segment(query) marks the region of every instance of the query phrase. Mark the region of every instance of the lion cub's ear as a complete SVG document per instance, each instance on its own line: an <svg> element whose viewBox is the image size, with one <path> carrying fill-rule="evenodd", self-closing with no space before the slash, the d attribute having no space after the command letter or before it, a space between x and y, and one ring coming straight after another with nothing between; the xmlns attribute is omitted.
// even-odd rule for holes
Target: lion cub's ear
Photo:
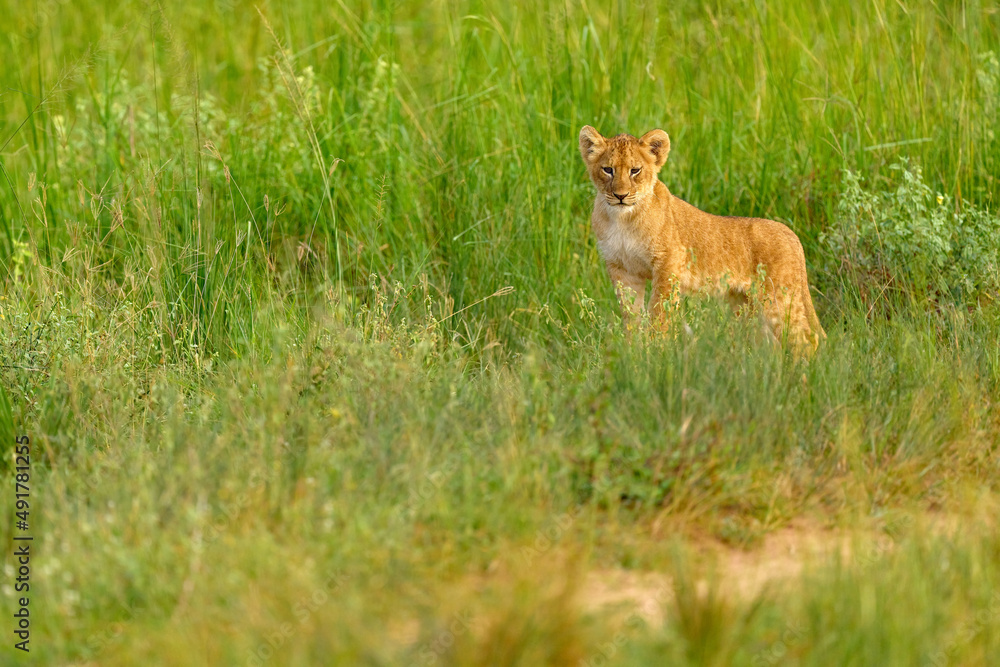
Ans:
<svg viewBox="0 0 1000 667"><path fill-rule="evenodd" d="M670 150L670 142L668 134L660 129L655 129L643 135L640 140L640 146L653 158L657 171L665 164Z"/></svg>
<svg viewBox="0 0 1000 667"><path fill-rule="evenodd" d="M594 128L586 124L581 130L579 137L579 146L581 155L585 163L589 163L602 152L606 144L604 137Z"/></svg>

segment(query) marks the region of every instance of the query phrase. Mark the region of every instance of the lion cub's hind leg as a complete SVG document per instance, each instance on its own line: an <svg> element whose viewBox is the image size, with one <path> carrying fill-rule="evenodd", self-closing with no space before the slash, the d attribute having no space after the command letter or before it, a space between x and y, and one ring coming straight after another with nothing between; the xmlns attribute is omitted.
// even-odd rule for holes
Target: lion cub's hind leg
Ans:
<svg viewBox="0 0 1000 667"><path fill-rule="evenodd" d="M806 308L801 294L796 290L785 287L770 290L764 300L763 315L770 333L778 344L788 342L797 354L810 354L816 347L812 333Z"/></svg>
<svg viewBox="0 0 1000 667"><path fill-rule="evenodd" d="M649 307L651 321L664 334L670 330L670 318L679 311L680 301L680 291L678 283L671 274L661 271L654 273L652 280L652 288ZM686 330L690 328L685 325Z"/></svg>
<svg viewBox="0 0 1000 667"><path fill-rule="evenodd" d="M725 293L725 299L732 309L734 314L741 315L746 312L750 307L751 302L749 297L744 289L737 287L728 287Z"/></svg>

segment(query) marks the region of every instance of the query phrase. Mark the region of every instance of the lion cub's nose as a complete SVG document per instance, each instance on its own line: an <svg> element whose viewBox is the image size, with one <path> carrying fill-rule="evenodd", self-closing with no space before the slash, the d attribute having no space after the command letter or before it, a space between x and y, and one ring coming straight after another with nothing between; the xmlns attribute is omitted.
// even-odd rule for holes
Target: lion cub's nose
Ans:
<svg viewBox="0 0 1000 667"><path fill-rule="evenodd" d="M628 193L622 194L614 193L614 196L618 198L620 202L620 203L624 203L624 200Z"/></svg>

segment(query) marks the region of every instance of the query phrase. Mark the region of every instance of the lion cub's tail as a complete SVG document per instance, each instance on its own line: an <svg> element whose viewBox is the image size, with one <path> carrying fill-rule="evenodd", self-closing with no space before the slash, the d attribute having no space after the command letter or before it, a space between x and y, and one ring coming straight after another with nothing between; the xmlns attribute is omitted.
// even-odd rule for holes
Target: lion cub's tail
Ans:
<svg viewBox="0 0 1000 667"><path fill-rule="evenodd" d="M822 327L814 308L807 278L805 278L803 288L803 300L809 325L814 338L814 348L819 346L820 342L827 337L825 331Z"/></svg>

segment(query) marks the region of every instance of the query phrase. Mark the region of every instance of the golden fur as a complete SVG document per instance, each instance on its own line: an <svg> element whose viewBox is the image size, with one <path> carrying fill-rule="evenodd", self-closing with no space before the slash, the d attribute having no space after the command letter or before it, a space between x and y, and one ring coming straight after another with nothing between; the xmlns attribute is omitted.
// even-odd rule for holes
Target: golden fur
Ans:
<svg viewBox="0 0 1000 667"><path fill-rule="evenodd" d="M625 133L606 139L591 126L583 126L579 138L580 151L597 192L591 221L599 248L626 315L637 313L644 305L646 280L653 282L649 308L655 320L665 320L663 298L675 299L678 292L689 293L705 291L729 297L734 304L745 303L757 287L766 324L779 341L786 332L792 344L816 347L825 334L814 311L808 285L803 249L796 234L783 224L767 219L717 216L702 211L671 194L657 176L669 155L670 143L667 133L656 128L638 139ZM626 288L635 294L630 299Z"/></svg>

